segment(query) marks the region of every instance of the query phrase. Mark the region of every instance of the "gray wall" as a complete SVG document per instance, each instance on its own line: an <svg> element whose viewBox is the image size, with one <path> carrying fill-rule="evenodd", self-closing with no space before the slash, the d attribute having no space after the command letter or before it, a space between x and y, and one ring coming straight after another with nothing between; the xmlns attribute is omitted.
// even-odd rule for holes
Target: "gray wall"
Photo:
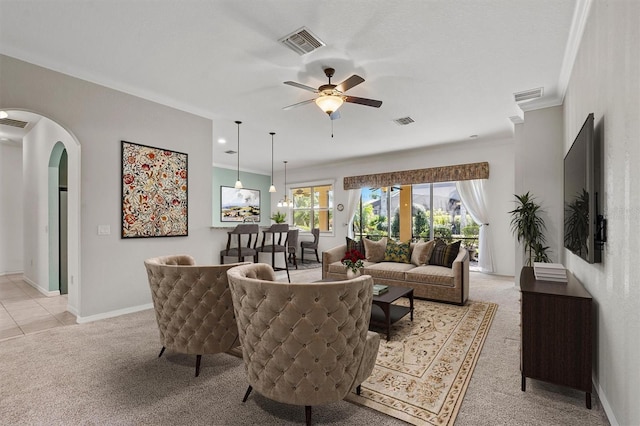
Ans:
<svg viewBox="0 0 640 426"><path fill-rule="evenodd" d="M194 255L197 261L211 263L218 256L212 252L211 236L211 160L212 124L210 120L196 116L4 56L0 56L0 97L3 107L29 110L50 118L72 132L80 143L81 158L80 271L76 279L80 289L79 317L85 318L104 313L138 307L151 302L143 260L148 257L176 253L188 253ZM120 239L120 144L123 140L189 153L189 237L182 237L124 240ZM97 236L97 225L110 225L111 235Z"/></svg>
<svg viewBox="0 0 640 426"><path fill-rule="evenodd" d="M564 154L568 150L588 114L594 112L597 133L603 140L604 178L602 199L602 208L608 220L608 238L603 255L602 263L590 265L566 250L566 264L585 285L596 301L597 332L594 377L597 388L612 423L627 425L640 424L640 285L640 266L635 249L638 242L638 221L640 210L640 74L640 1L598 1L593 3L564 103Z"/></svg>
<svg viewBox="0 0 640 426"><path fill-rule="evenodd" d="M23 268L23 240L22 233L23 229L22 162L22 147L7 143L0 143L0 271L0 275L21 272Z"/></svg>

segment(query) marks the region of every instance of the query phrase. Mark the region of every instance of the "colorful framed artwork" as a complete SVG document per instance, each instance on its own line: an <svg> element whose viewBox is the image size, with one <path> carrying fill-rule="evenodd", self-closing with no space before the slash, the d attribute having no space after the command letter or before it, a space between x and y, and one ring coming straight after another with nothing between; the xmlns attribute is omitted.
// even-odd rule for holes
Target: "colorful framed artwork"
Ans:
<svg viewBox="0 0 640 426"><path fill-rule="evenodd" d="M132 238L188 236L188 158L187 154L125 141L121 141L122 147L122 171L121 175L122 195L121 238Z"/></svg>
<svg viewBox="0 0 640 426"><path fill-rule="evenodd" d="M221 222L252 222L256 223L260 221L260 191L252 189L236 189L232 187L221 186Z"/></svg>

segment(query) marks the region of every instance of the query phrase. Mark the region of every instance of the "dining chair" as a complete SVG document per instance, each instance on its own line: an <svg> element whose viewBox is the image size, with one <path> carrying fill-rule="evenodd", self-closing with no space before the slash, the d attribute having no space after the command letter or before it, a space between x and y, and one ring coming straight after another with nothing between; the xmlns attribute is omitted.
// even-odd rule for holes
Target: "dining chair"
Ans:
<svg viewBox="0 0 640 426"><path fill-rule="evenodd" d="M269 229L263 230L263 234L261 246L256 250L263 253L271 253L271 266L275 271L286 270L289 283L290 281L288 262L287 260L288 250L286 243L289 229L289 224L272 224ZM275 266L275 259L276 253L282 253L285 267L284 268Z"/></svg>
<svg viewBox="0 0 640 426"><path fill-rule="evenodd" d="M224 264L224 256L237 257L237 262L243 262L245 257L250 256L252 257L254 262L257 262L257 254L258 252L256 248L258 240L259 230L259 226L256 224L239 224L232 230L228 232L228 238L226 248L220 252L220 264ZM236 247L232 247L232 241L234 236L237 236L237 243ZM245 244L241 243L244 238Z"/></svg>
<svg viewBox="0 0 640 426"><path fill-rule="evenodd" d="M287 234L286 247L287 245L288 258L289 262L293 263L296 269L298 269L296 252L298 243L298 239L299 229L290 229Z"/></svg>
<svg viewBox="0 0 640 426"><path fill-rule="evenodd" d="M301 241L301 262L304 262L304 254L305 250L314 250L317 262L320 262L318 251L318 246L320 230L319 228L314 228L311 232L314 238L313 241Z"/></svg>

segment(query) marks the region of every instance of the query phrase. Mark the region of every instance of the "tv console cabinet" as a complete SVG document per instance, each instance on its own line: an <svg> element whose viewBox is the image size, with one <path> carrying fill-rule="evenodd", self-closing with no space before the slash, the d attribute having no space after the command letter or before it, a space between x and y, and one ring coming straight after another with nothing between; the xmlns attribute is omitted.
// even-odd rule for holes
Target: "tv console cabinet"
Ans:
<svg viewBox="0 0 640 426"><path fill-rule="evenodd" d="M521 302L521 390L526 391L526 377L569 387L586 392L586 407L591 410L593 334L592 313L592 297L572 274L567 271L568 283L537 280L532 267L523 267L520 278Z"/></svg>

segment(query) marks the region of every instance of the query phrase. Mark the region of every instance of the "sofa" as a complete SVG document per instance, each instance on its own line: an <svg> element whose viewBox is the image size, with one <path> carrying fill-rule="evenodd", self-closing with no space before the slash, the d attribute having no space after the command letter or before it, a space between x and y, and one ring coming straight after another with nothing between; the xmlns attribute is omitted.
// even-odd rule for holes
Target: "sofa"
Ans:
<svg viewBox="0 0 640 426"><path fill-rule="evenodd" d="M420 261L411 263L392 261L372 261L370 256L363 263L362 273L373 277L375 283L412 288L415 297L442 302L464 305L468 299L469 285L469 256L467 250L457 244L456 251L452 256L453 260L450 267L433 264L432 259L429 255ZM343 244L322 253L322 278L328 280L340 280L347 279L347 268L340 262L347 250L347 244ZM416 243L411 243L409 249L411 253L416 249Z"/></svg>

